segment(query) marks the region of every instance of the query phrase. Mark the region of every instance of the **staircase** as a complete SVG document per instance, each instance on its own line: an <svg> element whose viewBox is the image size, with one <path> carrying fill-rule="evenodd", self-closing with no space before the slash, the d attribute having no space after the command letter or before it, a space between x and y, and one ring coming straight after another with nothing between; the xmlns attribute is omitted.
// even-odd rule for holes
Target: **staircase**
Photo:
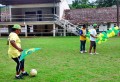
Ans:
<svg viewBox="0 0 120 82"><path fill-rule="evenodd" d="M78 36L79 34L79 27L78 26L71 23L67 20L63 19L59 20L57 17L55 23L60 26L64 28L67 32L68 33L73 33L73 34Z"/></svg>

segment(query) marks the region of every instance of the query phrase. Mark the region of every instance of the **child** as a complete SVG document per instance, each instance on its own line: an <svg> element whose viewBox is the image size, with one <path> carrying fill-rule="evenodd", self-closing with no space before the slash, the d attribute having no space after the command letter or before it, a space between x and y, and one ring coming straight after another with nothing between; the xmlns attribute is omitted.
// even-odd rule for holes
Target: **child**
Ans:
<svg viewBox="0 0 120 82"><path fill-rule="evenodd" d="M86 40L86 25L84 24L80 31L80 53L84 53L88 51L85 50Z"/></svg>
<svg viewBox="0 0 120 82"><path fill-rule="evenodd" d="M25 70L24 72L24 60L20 61L19 60L21 52L23 51L21 47L21 41L18 35L19 33L20 35L21 30L21 26L17 24L16 24L12 27L13 33L12 31L9 35L9 39L8 37L9 44L7 45L9 45L8 54L17 64L16 69L16 74L15 78L18 79L23 79L22 75L23 76L25 76L23 75L28 76L28 74ZM21 75L20 72L20 71L22 71Z"/></svg>
<svg viewBox="0 0 120 82"><path fill-rule="evenodd" d="M97 53L96 52L96 42L97 34L96 30L98 26L96 25L98 24L93 24L93 29L91 29L90 34L90 45L89 52L91 55L94 54L99 54ZM93 47L93 54L91 51Z"/></svg>

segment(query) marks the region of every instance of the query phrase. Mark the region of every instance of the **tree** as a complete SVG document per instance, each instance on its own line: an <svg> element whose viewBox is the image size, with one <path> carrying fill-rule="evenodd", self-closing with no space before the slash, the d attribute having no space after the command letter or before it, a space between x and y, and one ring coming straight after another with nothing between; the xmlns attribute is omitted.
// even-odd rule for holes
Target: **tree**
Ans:
<svg viewBox="0 0 120 82"><path fill-rule="evenodd" d="M110 7L117 4L116 3L117 0L96 0L96 3L98 8L101 7ZM120 0L119 1L120 3Z"/></svg>
<svg viewBox="0 0 120 82"><path fill-rule="evenodd" d="M74 8L77 8L79 4L79 0L76 0L72 2L72 6L70 7Z"/></svg>
<svg viewBox="0 0 120 82"><path fill-rule="evenodd" d="M72 5L70 5L70 8L74 9L85 8L94 8L95 7L94 3L90 3L89 0L76 0L72 2Z"/></svg>

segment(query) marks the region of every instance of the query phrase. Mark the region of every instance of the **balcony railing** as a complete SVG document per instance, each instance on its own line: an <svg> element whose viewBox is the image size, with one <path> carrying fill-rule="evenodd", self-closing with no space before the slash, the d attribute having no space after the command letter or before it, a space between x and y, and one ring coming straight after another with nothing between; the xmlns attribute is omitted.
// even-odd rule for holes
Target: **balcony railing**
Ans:
<svg viewBox="0 0 120 82"><path fill-rule="evenodd" d="M55 21L55 20L57 16L53 14L29 14L25 15L13 15L9 16L1 15L0 18L0 22L21 22L34 21Z"/></svg>

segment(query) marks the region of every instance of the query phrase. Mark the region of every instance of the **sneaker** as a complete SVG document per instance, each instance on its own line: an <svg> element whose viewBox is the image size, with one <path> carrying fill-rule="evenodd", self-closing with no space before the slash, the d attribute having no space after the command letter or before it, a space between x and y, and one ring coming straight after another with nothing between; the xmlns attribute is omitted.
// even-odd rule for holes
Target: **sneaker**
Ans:
<svg viewBox="0 0 120 82"><path fill-rule="evenodd" d="M93 53L88 53L91 55L93 55Z"/></svg>
<svg viewBox="0 0 120 82"><path fill-rule="evenodd" d="M100 54L98 53L94 52L96 53L92 53L95 54Z"/></svg>
<svg viewBox="0 0 120 82"><path fill-rule="evenodd" d="M19 76L15 76L16 79L23 79L23 78L20 74Z"/></svg>
<svg viewBox="0 0 120 82"><path fill-rule="evenodd" d="M29 75L26 71L25 73L21 73L22 76L29 76Z"/></svg>
<svg viewBox="0 0 120 82"><path fill-rule="evenodd" d="M83 51L80 51L80 53L83 53Z"/></svg>
<svg viewBox="0 0 120 82"><path fill-rule="evenodd" d="M82 52L87 53L86 49L85 51Z"/></svg>

